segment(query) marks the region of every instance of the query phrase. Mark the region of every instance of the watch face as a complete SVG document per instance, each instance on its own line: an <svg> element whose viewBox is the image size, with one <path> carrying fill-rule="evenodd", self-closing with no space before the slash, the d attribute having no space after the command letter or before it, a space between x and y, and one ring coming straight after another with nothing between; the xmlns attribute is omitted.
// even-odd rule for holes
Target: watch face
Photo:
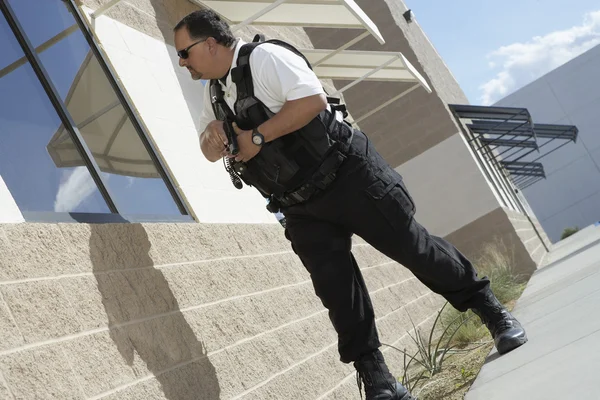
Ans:
<svg viewBox="0 0 600 400"><path fill-rule="evenodd" d="M261 145L263 142L263 138L258 134L254 134L252 137L252 139L253 143L257 145Z"/></svg>

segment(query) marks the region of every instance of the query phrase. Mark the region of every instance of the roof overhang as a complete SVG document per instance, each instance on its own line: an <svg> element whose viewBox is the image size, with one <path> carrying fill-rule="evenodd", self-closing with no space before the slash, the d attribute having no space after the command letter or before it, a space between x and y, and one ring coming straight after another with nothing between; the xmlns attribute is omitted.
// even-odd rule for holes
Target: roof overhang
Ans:
<svg viewBox="0 0 600 400"><path fill-rule="evenodd" d="M510 174L514 183L520 188L523 189L541 180L546 178L544 168L542 164L538 162L501 161L501 164Z"/></svg>
<svg viewBox="0 0 600 400"><path fill-rule="evenodd" d="M313 66L315 72L320 79L328 79L350 81L346 85L331 95L336 96L363 81L413 82L410 87L351 122L356 124L420 87L431 93L431 89L424 78L416 69L401 53L378 51L357 51L348 49L366 37L371 36L381 44L386 43L377 26L353 0L187 0L203 8L210 8L222 17L231 27L233 33L246 26L276 26L309 27L361 30L359 35L335 49L301 49ZM122 0L110 0L91 14L93 21Z"/></svg>
<svg viewBox="0 0 600 400"><path fill-rule="evenodd" d="M529 111L525 108L506 107L484 106L450 104L449 106L454 113L461 119L474 119L490 121L497 121L498 123L513 122L517 121L532 124L532 119Z"/></svg>
<svg viewBox="0 0 600 400"><path fill-rule="evenodd" d="M250 25L261 26L285 26L362 29L372 36L381 44L385 43L383 37L375 24L353 0L214 0L188 0L193 3L211 9L217 13L231 25L234 32L242 27Z"/></svg>
<svg viewBox="0 0 600 400"><path fill-rule="evenodd" d="M474 149L509 173L514 183L519 187L524 188L546 177L542 165L537 161L567 144L576 141L578 133L577 127L572 125L544 124L534 123L528 110L524 108L462 105L450 104L449 107L457 118L465 120L464 125L469 131L471 135L469 143ZM545 147L555 143L555 148ZM538 152L537 156L532 156L532 152Z"/></svg>
<svg viewBox="0 0 600 400"><path fill-rule="evenodd" d="M347 80L351 82L332 95L340 94L359 83L363 81L373 81L408 82L416 83L431 93L431 89L423 77L401 53L397 52L373 51L345 50L334 53L330 50L312 49L301 49L300 51L305 55L319 78L326 79Z"/></svg>
<svg viewBox="0 0 600 400"><path fill-rule="evenodd" d="M231 25L234 32L245 26L288 26L342 29L358 29L363 30L358 36L335 49L300 49L312 65L317 76L321 79L329 79L349 81L346 85L330 95L336 96L363 81L411 82L415 83L407 89L359 117L355 117L352 123L356 124L415 90L422 87L429 93L433 92L424 78L402 54L397 52L347 50L367 36L372 36L381 44L386 43L376 25L353 0L188 0L198 5L210 8L216 12Z"/></svg>

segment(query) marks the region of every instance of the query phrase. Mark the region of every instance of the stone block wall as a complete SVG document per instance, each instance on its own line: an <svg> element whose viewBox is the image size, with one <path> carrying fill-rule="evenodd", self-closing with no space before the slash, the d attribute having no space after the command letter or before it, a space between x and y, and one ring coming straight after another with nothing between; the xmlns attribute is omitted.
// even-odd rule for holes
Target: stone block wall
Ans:
<svg viewBox="0 0 600 400"><path fill-rule="evenodd" d="M253 399L359 399L353 367L339 362L336 336L324 308L313 291L309 276L283 235L282 228L276 225L176 224L0 224L0 399L235 399L243 397ZM408 270L386 258L356 237L353 250L361 266L374 303L381 341L399 347L411 346L407 332L412 328L408 315L425 330L444 301L418 282ZM402 355L385 345L383 349L396 376L402 375Z"/></svg>
<svg viewBox="0 0 600 400"><path fill-rule="evenodd" d="M517 234L523 243L528 252L531 256L535 263L539 266L543 264L545 256L548 251L552 247L552 243L537 218L533 217L529 218L525 215L510 209L504 209Z"/></svg>
<svg viewBox="0 0 600 400"><path fill-rule="evenodd" d="M516 272L526 277L530 277L542 263L547 251L542 241L534 229L534 223L539 227L538 221L532 218L533 224L525 215L503 207L499 207L458 230L444 237L453 244L468 257L476 261L482 254L483 249L490 244L495 244L498 250L502 252L511 260ZM544 242L549 246L549 241L543 230L539 229L540 234L545 238Z"/></svg>

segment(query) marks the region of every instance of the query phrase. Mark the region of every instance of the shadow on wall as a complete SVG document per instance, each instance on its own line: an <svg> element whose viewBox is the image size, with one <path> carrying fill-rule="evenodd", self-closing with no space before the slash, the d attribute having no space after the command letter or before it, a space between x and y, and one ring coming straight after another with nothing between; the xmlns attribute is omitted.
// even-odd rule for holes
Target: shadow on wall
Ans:
<svg viewBox="0 0 600 400"><path fill-rule="evenodd" d="M188 14L200 8L199 6L193 4L188 0L149 0L155 12L157 26L162 35L166 45L174 46L174 34L173 29L180 20ZM194 81L187 70L179 65L179 61L178 57L175 53L174 47L167 47L172 65L194 124L197 131L199 128L198 124L200 115L203 107L203 95L204 87L201 81Z"/></svg>
<svg viewBox="0 0 600 400"><path fill-rule="evenodd" d="M212 400L220 398L220 388L215 369L206 355L205 346L199 341L179 309L178 303L161 271L156 269L149 254L151 245L144 227L138 224L91 224L90 251L93 270L108 318L110 334L124 360L141 376L152 373L160 384L166 399L173 400L199 399Z"/></svg>

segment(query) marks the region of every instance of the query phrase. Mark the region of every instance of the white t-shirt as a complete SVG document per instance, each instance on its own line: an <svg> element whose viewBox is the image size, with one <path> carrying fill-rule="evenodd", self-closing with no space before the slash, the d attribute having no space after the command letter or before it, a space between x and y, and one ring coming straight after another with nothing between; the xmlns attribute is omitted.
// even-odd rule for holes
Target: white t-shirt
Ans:
<svg viewBox="0 0 600 400"><path fill-rule="evenodd" d="M317 94L325 94L323 87L315 73L308 67L304 59L285 48L276 44L266 43L255 48L251 54L249 62L253 80L254 95L266 105L272 112L277 113L285 102ZM207 81L204 90L204 107L199 119L198 133L201 134L209 123L216 119L210 99L210 85ZM227 104L235 112L234 106L237 95L236 85L232 82L231 73L227 77L225 86L220 82ZM240 47L246 43L238 37L231 69L237 66L237 58Z"/></svg>

